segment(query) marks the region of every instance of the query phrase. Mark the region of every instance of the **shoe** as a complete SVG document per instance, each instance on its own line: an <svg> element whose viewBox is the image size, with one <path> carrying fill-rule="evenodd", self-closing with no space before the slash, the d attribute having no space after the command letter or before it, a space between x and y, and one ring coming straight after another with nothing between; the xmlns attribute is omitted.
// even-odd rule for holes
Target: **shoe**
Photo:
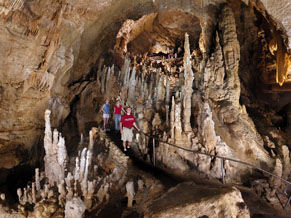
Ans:
<svg viewBox="0 0 291 218"><path fill-rule="evenodd" d="M124 151L127 151L126 147L125 149L124 147Z"/></svg>

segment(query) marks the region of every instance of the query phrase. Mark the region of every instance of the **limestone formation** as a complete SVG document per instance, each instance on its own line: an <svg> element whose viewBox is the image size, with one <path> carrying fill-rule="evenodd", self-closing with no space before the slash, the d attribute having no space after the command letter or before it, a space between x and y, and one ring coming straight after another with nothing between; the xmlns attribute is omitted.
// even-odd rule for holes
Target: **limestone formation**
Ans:
<svg viewBox="0 0 291 218"><path fill-rule="evenodd" d="M126 187L127 195L128 200L127 207L131 208L133 204L133 199L135 195L134 185L133 181L130 181L126 183Z"/></svg>
<svg viewBox="0 0 291 218"><path fill-rule="evenodd" d="M185 132L191 131L190 116L191 118L191 105L192 93L193 75L192 64L190 58L191 58L190 54L189 37L187 33L185 35L185 40L184 51L185 49L184 58L184 62L183 60L184 66L184 70L185 84L183 92L184 96L183 103L184 112L183 117L183 128Z"/></svg>
<svg viewBox="0 0 291 218"><path fill-rule="evenodd" d="M19 202L19 214L29 217L47 217L52 216L81 217L86 210L98 216L106 204L110 203L119 194L123 197L127 190L129 211L134 210L139 212L142 205L136 206L132 203L134 197L137 202L145 202L148 194L154 195L146 178L137 175L133 176L132 161L120 151L111 138L116 135L102 133L98 127L102 121L102 104L106 98L110 101L111 108L116 99L120 99L123 106L131 106L141 132L135 133L131 153L134 157L182 177L203 177L233 183L251 183L248 178L260 176L255 170L228 160L215 157L215 155L240 160L270 171L287 179L290 175L290 115L291 65L290 5L287 0L274 1L234 0L164 1L141 0L137 1L118 0L43 1L3 0L0 5L0 37L2 41L0 52L1 65L0 70L0 168L12 168L18 165L39 163L42 152L40 142L44 135L44 173L35 168L35 179L22 189L17 190ZM238 192L234 189L220 195L221 202L229 201L224 210L219 202L217 207L222 216L250 216ZM188 216L192 210L197 209L197 216L213 216L204 204L214 205L207 200L199 206L196 202L178 205L180 215L173 209L158 211L148 211L147 215ZM284 185L274 178L258 180L254 188L274 204L276 195L284 195ZM138 184L139 190L134 190L134 184ZM205 156L196 152L210 154ZM75 205L76 211L70 210Z"/></svg>
<svg viewBox="0 0 291 218"><path fill-rule="evenodd" d="M208 188L212 190L207 190L203 189L205 188L192 186L190 182L185 184L181 184L176 187L172 188L170 191L159 198L154 200L150 206L146 209L145 217L175 217L179 216L188 217L230 217L250 217L250 213L249 210L244 202L240 192L235 188L224 188L217 190L213 188ZM166 200L171 205L166 205L161 202ZM179 201L175 200L179 198ZM179 196L183 196L182 198Z"/></svg>
<svg viewBox="0 0 291 218"><path fill-rule="evenodd" d="M44 159L45 165L45 170L46 176L48 179L50 185L53 186L55 182L59 185L63 179L64 181L65 175L67 156L67 152L65 146L64 138L61 137L61 133L59 136L58 130L54 130L53 134L53 138L52 135L50 123L50 111L46 109L45 115L45 119L46 125L45 130L44 145L46 153L46 155Z"/></svg>
<svg viewBox="0 0 291 218"><path fill-rule="evenodd" d="M82 218L86 208L83 202L80 198L74 197L71 201L67 201L66 203L65 210L65 218Z"/></svg>

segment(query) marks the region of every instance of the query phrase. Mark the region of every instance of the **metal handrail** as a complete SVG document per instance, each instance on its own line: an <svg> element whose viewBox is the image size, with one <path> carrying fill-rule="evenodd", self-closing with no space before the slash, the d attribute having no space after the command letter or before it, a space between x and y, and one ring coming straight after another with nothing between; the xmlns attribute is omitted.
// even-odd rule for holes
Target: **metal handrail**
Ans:
<svg viewBox="0 0 291 218"><path fill-rule="evenodd" d="M242 164L258 170L270 175L290 185L291 185L291 182L270 172L254 165L240 160L238 160L231 158L218 155L214 155L207 153L195 150L191 150L186 148L181 147L175 144L164 141L159 138L141 131L139 132L145 135L152 138L157 140L161 142L182 150L194 153L204 155L211 157L216 157L220 159L222 159L222 182L225 183L224 180L223 160L227 160ZM291 199L291 195L283 208L285 209L288 205Z"/></svg>

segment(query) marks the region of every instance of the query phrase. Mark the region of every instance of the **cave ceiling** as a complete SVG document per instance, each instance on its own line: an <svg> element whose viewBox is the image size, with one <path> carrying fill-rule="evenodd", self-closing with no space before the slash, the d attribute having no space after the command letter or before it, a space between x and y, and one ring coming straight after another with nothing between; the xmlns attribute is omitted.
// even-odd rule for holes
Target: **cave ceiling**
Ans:
<svg viewBox="0 0 291 218"><path fill-rule="evenodd" d="M0 167L10 168L26 161L27 153L31 153L34 146L40 142L43 132L44 122L43 115L46 108L50 108L52 112L52 126L57 127L63 123L71 112L71 105L75 98L85 89L91 71L98 66L102 58L107 65L115 63L120 68L124 62L124 53L129 53L133 55L153 54L162 53L168 55L175 47L180 40L182 46L185 33L189 34L191 51L196 51L208 57L214 49L215 31L220 5L226 3L232 7L236 20L238 38L241 48L241 54L252 49L255 53L257 48L265 53L257 54L258 64L253 66L253 71L260 71L257 76L262 83L259 88L263 91L258 94L275 93L274 98L280 96L282 100L280 108L290 103L289 94L291 90L290 61L291 29L289 20L291 16L290 11L291 4L287 0L273 1L232 0L228 1L218 0L196 0L176 1L154 0L137 0L133 1L123 0L84 0L65 1L55 0L47 1L5 0L0 3L0 34L1 42L0 57L1 61L0 68L0 119ZM249 89L253 91L256 85L249 73L245 70L254 60L241 60L240 78L243 84L242 95ZM252 39L260 39L256 48L250 48ZM243 20L255 23L257 33L249 26L253 25Z"/></svg>

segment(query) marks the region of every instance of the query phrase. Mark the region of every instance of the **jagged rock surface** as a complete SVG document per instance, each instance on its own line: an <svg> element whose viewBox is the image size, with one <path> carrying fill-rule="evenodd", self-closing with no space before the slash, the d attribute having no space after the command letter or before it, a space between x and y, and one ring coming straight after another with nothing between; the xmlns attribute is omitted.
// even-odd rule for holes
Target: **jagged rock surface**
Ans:
<svg viewBox="0 0 291 218"><path fill-rule="evenodd" d="M6 0L1 2L0 11L0 18L1 40L7 42L1 44L0 56L2 61L0 68L1 87L0 91L1 99L0 127L1 151L2 156L0 166L9 168L17 165L24 160L23 156L28 156L26 152L33 152L32 148L39 142L43 129L42 114L46 108L52 109L52 122L55 127L64 121L70 111L70 103L74 98L85 86L86 74L98 58L115 43L115 37L119 28L127 16L137 18L150 13L157 9L164 12L158 15L161 27L170 30L176 36L180 36L183 31L193 29L188 25L195 23L196 28L192 34L195 41L200 31L202 36L199 45L202 51L209 52L209 46L214 19L208 14L202 14L208 10L213 13L211 5L225 2L221 0L205 1L151 1L147 0L131 1L106 1L102 0L90 1L50 1L28 2L21 0ZM282 24L288 35L290 33L288 9L289 5L288 1L281 0L274 3L267 1L262 1L268 13L278 21L278 25ZM195 12L191 15L184 16L182 11L177 11L178 8ZM171 13L183 20L173 21ZM157 43L156 48L161 51L164 47ZM247 5L253 5L251 1L242 1ZM278 13L277 8L284 8L283 12ZM192 16L200 18L201 29L198 20ZM161 35L152 37L158 40ZM167 46L174 43L168 40ZM183 26L183 22L191 22ZM138 44L138 39L133 46ZM140 36L139 40L145 38ZM174 9L169 11L164 9Z"/></svg>
<svg viewBox="0 0 291 218"><path fill-rule="evenodd" d="M170 190L159 198L154 200L151 205L149 205L145 213L145 218L150 217L195 217L195 218L202 217L235 217L246 218L251 216L248 209L242 198L241 193L235 188L224 188L220 189L212 188L207 188L196 186L190 183L183 184L183 183L175 187Z"/></svg>

